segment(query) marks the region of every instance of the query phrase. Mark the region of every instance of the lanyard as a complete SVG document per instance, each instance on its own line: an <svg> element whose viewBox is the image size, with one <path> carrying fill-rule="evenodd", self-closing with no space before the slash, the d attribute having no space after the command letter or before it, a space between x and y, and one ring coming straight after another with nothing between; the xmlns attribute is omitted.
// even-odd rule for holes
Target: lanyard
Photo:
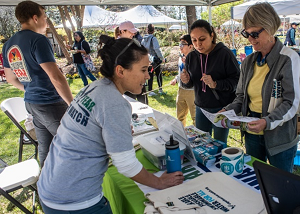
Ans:
<svg viewBox="0 0 300 214"><path fill-rule="evenodd" d="M203 74L206 74L207 68L208 54L207 54L205 63L204 70L203 69L202 54L200 54L201 69L202 77L203 79ZM202 91L205 92L206 92L206 85L202 79Z"/></svg>

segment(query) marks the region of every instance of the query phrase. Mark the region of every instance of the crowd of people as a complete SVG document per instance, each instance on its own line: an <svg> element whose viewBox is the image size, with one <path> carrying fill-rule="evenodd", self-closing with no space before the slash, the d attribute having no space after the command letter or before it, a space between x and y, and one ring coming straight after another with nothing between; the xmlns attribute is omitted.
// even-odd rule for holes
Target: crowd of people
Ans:
<svg viewBox="0 0 300 214"><path fill-rule="evenodd" d="M160 178L148 172L136 158L132 142L131 107L129 103L122 95L126 94L147 104L145 84L148 80L148 95L154 95L152 85L155 72L159 88L159 93L163 94L161 68L152 66L156 60L165 62L157 39L154 35L154 25L148 24L147 33L143 38L137 35L138 31L130 21L122 22L115 30L115 38L104 35L99 36L100 48L98 54L102 61L100 71L104 78L97 80L86 67L82 56L91 52L83 34L78 31L74 32L74 45L68 47L74 50L73 58L85 87L83 87L74 99L66 80L56 64L51 44L45 35L47 25L44 7L32 1L23 1L18 4L15 13L22 29L6 42L3 48L4 67L7 81L25 93L24 98L28 112L32 114L39 145L39 158L42 171L37 184L39 193L40 202L46 214L62 213L112 213L109 203L103 194L101 187L104 175L107 170L109 157L120 173L142 184L158 189L162 189L181 184L184 179L182 172L164 173ZM178 83L178 92L176 101L177 117L185 125L188 112L197 128L213 134L214 138L227 143L228 129L217 127L205 117L201 109L214 113L233 109L239 115L260 118L247 124L247 131L240 132L245 138L246 153L262 161L267 161L274 166L289 172L293 171L293 163L299 139L297 133L297 118L300 96L300 80L299 73L300 59L297 53L282 44L275 34L281 22L273 7L269 3L263 2L249 7L243 18L241 35L247 39L256 51L245 59L240 67L234 54L222 43L217 41L217 35L214 27L204 20L197 20L191 25L190 34L181 36L179 45L181 53L178 62L178 75L171 81L171 85ZM274 86L275 82L279 86L274 98ZM87 76L94 82L88 85ZM84 173L78 173L78 168L84 169ZM277 105L272 105L275 98Z"/></svg>

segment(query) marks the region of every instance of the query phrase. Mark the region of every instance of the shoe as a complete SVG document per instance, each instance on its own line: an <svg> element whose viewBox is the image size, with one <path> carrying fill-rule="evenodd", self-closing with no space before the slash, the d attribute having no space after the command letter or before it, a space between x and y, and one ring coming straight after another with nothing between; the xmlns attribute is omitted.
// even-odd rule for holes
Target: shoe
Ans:
<svg viewBox="0 0 300 214"><path fill-rule="evenodd" d="M151 92L147 95L149 96L153 96L158 95L156 93L152 92Z"/></svg>
<svg viewBox="0 0 300 214"><path fill-rule="evenodd" d="M160 89L159 90L159 94L162 95L166 95L166 93L162 91L164 90Z"/></svg>

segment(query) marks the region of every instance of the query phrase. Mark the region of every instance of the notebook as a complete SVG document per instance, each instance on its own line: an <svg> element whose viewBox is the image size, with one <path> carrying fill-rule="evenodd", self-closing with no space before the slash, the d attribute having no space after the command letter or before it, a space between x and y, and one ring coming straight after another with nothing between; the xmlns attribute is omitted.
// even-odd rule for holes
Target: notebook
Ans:
<svg viewBox="0 0 300 214"><path fill-rule="evenodd" d="M290 173L261 162L255 161L253 165L259 185L264 202L266 209L269 214L300 214L300 176Z"/></svg>

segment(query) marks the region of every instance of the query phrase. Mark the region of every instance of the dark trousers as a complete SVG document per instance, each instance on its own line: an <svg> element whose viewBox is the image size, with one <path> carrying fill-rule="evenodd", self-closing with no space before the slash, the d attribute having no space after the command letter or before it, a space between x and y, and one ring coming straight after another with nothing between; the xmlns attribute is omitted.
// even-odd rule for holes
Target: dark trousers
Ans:
<svg viewBox="0 0 300 214"><path fill-rule="evenodd" d="M125 96L126 95L134 99L139 101L140 102L145 104L148 105L148 99L147 94L144 95L142 94L146 92L146 89L145 84L142 89L142 90L141 94L136 95L129 92L125 92Z"/></svg>
<svg viewBox="0 0 300 214"><path fill-rule="evenodd" d="M156 69L151 71L152 67L149 67L149 71L150 79L148 81L148 91L151 91L153 88L153 82L154 72L157 78L158 87L160 87L161 89L162 85L162 77L160 64Z"/></svg>
<svg viewBox="0 0 300 214"><path fill-rule="evenodd" d="M49 149L51 143L53 138L56 134L58 126L60 125L60 121L68 107L64 100L59 102L50 104L34 104L26 102L25 103L27 111L33 116L33 121L38 142L38 153L40 162L40 166L43 167L45 159L46 159Z"/></svg>
<svg viewBox="0 0 300 214"><path fill-rule="evenodd" d="M88 208L80 210L68 211L58 210L47 207L42 201L43 200L40 200L43 210L45 214L112 214L112 212L109 201L103 196L101 200L96 204Z"/></svg>

